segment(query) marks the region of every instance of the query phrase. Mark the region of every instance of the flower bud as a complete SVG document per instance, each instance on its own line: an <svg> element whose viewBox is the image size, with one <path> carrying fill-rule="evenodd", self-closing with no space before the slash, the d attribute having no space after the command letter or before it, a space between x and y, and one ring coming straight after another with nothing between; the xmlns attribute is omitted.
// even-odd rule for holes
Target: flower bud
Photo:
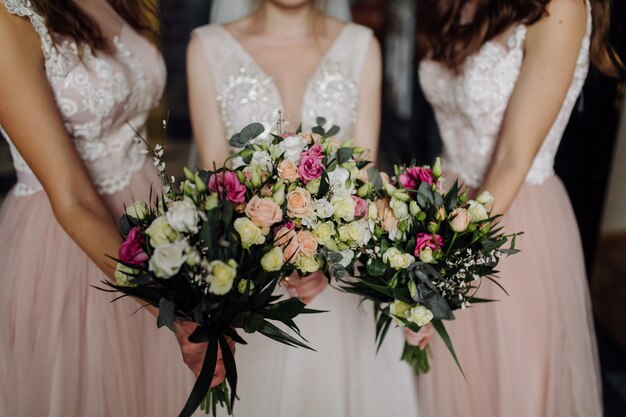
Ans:
<svg viewBox="0 0 626 417"><path fill-rule="evenodd" d="M192 182L195 181L195 176L187 167L183 167L184 174L187 180L192 181Z"/></svg>
<svg viewBox="0 0 626 417"><path fill-rule="evenodd" d="M205 211L209 211L217 207L218 205L218 195L217 193L213 193L208 196L205 202Z"/></svg>
<svg viewBox="0 0 626 417"><path fill-rule="evenodd" d="M251 183L253 187L260 187L262 183L262 180L260 175L257 169L253 169L251 173Z"/></svg>
<svg viewBox="0 0 626 417"><path fill-rule="evenodd" d="M305 188L308 190L311 195L315 195L319 192L320 184L321 183L320 179L314 179L310 181L309 181L306 186Z"/></svg>
<svg viewBox="0 0 626 417"><path fill-rule="evenodd" d="M284 183L281 182L276 185L280 185L278 187L274 187L274 192L271 198L276 204L280 206L284 203L285 199L285 187Z"/></svg>
<svg viewBox="0 0 626 417"><path fill-rule="evenodd" d="M366 198L369 195L373 188L371 183L366 183L357 190L357 195L362 198Z"/></svg>
<svg viewBox="0 0 626 417"><path fill-rule="evenodd" d="M435 234L437 234L439 230L439 226L438 224L434 222L430 222L427 227L427 229L430 233Z"/></svg>
<svg viewBox="0 0 626 417"><path fill-rule="evenodd" d="M200 177L197 173L195 176L195 184L196 190L200 193L205 193L207 189L207 187L205 183Z"/></svg>
<svg viewBox="0 0 626 417"><path fill-rule="evenodd" d="M415 217L422 211L416 201L411 201L409 205L409 209L412 216Z"/></svg>
<svg viewBox="0 0 626 417"><path fill-rule="evenodd" d="M254 282L253 282L249 280L243 279L239 282L238 286L238 290L241 294L245 294L248 289L249 286L250 288L250 295L254 293L255 285L254 287Z"/></svg>
<svg viewBox="0 0 626 417"><path fill-rule="evenodd" d="M433 175L437 178L441 177L443 173L442 168L441 160L440 157L437 157L434 164L432 169Z"/></svg>
<svg viewBox="0 0 626 417"><path fill-rule="evenodd" d="M464 204L469 200L469 197L467 191L464 191L463 193L458 196L458 199L459 203L463 205Z"/></svg>
<svg viewBox="0 0 626 417"><path fill-rule="evenodd" d="M419 212L416 217L418 221L423 222L426 218L427 217L425 212Z"/></svg>

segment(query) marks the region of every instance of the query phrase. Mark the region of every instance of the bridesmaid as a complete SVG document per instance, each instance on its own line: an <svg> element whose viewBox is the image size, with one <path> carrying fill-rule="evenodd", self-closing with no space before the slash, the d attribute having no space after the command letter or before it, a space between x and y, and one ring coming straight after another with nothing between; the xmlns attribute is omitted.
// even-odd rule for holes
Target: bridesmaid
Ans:
<svg viewBox="0 0 626 417"><path fill-rule="evenodd" d="M147 197L150 185L159 186L158 176L133 134L133 127L143 133L149 110L160 101L166 73L160 52L147 39L149 10L133 1L79 0L0 0L0 124L10 144L18 179L0 212L0 416L101 417L173 416L181 409L192 385L194 377L179 360L180 350L173 335L156 329L154 317L146 311L130 316L140 305L129 299L110 305L110 297L90 287L114 276L106 255L116 255L121 241L115 225L124 203L132 203L132 197ZM177 335L189 366L196 371L207 347L190 344L186 337L191 325L180 326Z"/></svg>
<svg viewBox="0 0 626 417"><path fill-rule="evenodd" d="M440 340L433 340L432 372L419 379L420 412L423 417L500 417L599 417L602 413L596 348L580 238L570 202L561 181L554 174L553 163L562 135L585 80L590 61L609 75L618 73L605 42L608 22L606 1L595 0L493 1L421 0L420 7L419 38L424 59L420 67L420 79L426 95L434 108L444 144L445 168L479 193L488 189L495 198L494 212L504 214L503 223L509 231L525 231L519 242L521 254L501 262L502 282L510 297L494 286L482 286L480 297L502 300L498 303L477 306L470 312L460 313L449 329L466 375L464 379Z"/></svg>

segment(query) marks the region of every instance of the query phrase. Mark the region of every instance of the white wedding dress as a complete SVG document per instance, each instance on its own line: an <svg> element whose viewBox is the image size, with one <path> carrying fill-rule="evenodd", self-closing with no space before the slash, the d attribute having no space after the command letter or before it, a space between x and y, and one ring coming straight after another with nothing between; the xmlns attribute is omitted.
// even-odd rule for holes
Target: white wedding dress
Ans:
<svg viewBox="0 0 626 417"><path fill-rule="evenodd" d="M400 360L404 339L401 329L391 329L380 352L375 352L375 327L372 304L361 304L358 297L328 288L310 304L311 308L329 311L322 314L301 317L296 320L303 334L318 352L285 346L259 335L243 335L249 344L237 347L236 357L239 371L239 394L241 399L235 406L235 415L239 417L413 417L418 415L414 381L411 368ZM216 88L225 130L229 136L254 121L263 122L269 130L275 126L282 104L276 85L230 33L220 25L208 25L193 32L203 43L213 82ZM314 127L317 115L342 128L339 138L345 140L353 136L358 108L358 87L365 57L372 35L370 30L355 24L348 24L325 55L307 85L301 116L304 131Z"/></svg>

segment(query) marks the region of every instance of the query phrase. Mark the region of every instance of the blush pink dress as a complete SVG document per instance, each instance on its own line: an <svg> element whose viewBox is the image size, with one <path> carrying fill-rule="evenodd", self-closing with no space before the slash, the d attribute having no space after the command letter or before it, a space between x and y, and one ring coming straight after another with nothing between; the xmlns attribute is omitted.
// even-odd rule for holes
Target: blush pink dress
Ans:
<svg viewBox="0 0 626 417"><path fill-rule="evenodd" d="M0 417L171 417L179 413L193 384L193 376L183 363L175 337L167 330L157 330L154 318L144 310L132 315L139 305L131 299L110 304L113 296L89 287L98 284L106 277L67 235L56 220L45 192L15 148L11 145L18 182L7 197L0 212L0 394ZM165 67L159 51L121 19L105 0L81 0L76 2L95 18L112 45L111 54L92 51L86 46L81 60L74 41L48 32L44 20L27 0L0 0L0 7L29 20L40 37L45 59L45 69L61 115L93 182L115 221L132 198L147 198L150 185L159 186L158 176L142 151L144 147L135 137L134 128L143 131L149 110L159 102L165 82ZM51 166L50 170L64 168Z"/></svg>
<svg viewBox="0 0 626 417"><path fill-rule="evenodd" d="M479 294L485 298L502 300L498 303L477 305L468 311L461 311L448 328L466 376L465 380L438 337L433 342L432 372L418 379L420 410L423 417L601 417L600 380L585 268L577 224L565 189L553 170L553 163L562 135L588 73L591 19L589 14L587 31L581 46L574 76L559 113L532 165L522 188L503 220L506 230L525 232L518 242L520 254L500 261L501 282L511 296L506 295L494 285L484 285ZM506 43L490 41L464 63L459 75L436 62L424 61L420 68L420 80L426 95L434 108L444 144L445 168L475 189L481 186L490 163L507 107L524 59L524 44L527 28L522 24L514 29Z"/></svg>
<svg viewBox="0 0 626 417"><path fill-rule="evenodd" d="M400 361L404 340L403 331L392 329L379 353L375 349L375 324L372 304L360 302L359 297L343 293L328 287L311 302L310 308L329 311L323 314L300 317L296 320L302 332L316 352L283 346L259 334L243 336L250 344L237 347L236 357L240 376L238 391L242 400L235 405L235 415L241 417L416 417L418 413L414 380L410 367ZM193 32L202 41L208 65L207 74L215 85L225 131L230 136L252 122L261 121L270 132L276 126L283 104L272 75L265 72L237 40L222 25L208 25ZM337 138L344 140L352 138L355 130L359 101L359 85L367 50L372 40L372 31L360 25L347 24L319 63L317 69L307 82L300 115L305 132L316 126L316 116L322 116L342 128Z"/></svg>

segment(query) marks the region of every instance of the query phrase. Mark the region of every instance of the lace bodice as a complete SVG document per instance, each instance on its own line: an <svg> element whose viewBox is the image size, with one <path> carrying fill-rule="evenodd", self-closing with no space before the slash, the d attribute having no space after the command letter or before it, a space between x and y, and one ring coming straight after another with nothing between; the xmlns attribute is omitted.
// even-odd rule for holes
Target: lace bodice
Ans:
<svg viewBox="0 0 626 417"><path fill-rule="evenodd" d="M194 33L202 42L216 90L222 118L227 136L231 136L253 121L262 122L266 127L266 133L275 129L284 105L271 75L266 73L234 37L220 25L209 25L198 29ZM318 66L312 78L308 80L301 112L302 126L305 131L316 126L316 118L322 116L326 118L329 124L335 124L341 127L339 138L345 140L352 137L357 114L358 98L358 87L365 57L372 35L370 30L362 26L354 24L347 24L332 45Z"/></svg>
<svg viewBox="0 0 626 417"><path fill-rule="evenodd" d="M444 146L443 158L447 168L457 173L466 184L476 188L482 184L496 146L508 103L519 75L524 55L524 43L527 30L526 26L520 25L515 28L505 44L494 41L486 42L479 52L467 59L459 72L455 72L437 62L426 60L420 65L419 74L423 90L434 109ZM540 184L554 174L553 164L562 136L588 73L590 38L592 29L591 18L589 13L586 34L582 43L573 79L561 108L538 153L526 178L528 184Z"/></svg>
<svg viewBox="0 0 626 417"><path fill-rule="evenodd" d="M146 39L133 30L108 4L105 0L77 1L99 24L103 33L112 43L112 52L108 54L93 51L85 44L81 48L70 39L48 32L45 22L28 0L0 0L11 14L27 17L40 37L45 60L46 74L65 125L100 194L112 194L124 188L129 184L132 174L142 166L145 159L143 144L137 139L135 131L143 132L148 113L160 100L165 82L165 65L159 51ZM30 195L42 189L29 167L13 145L9 142L18 178L15 194Z"/></svg>

